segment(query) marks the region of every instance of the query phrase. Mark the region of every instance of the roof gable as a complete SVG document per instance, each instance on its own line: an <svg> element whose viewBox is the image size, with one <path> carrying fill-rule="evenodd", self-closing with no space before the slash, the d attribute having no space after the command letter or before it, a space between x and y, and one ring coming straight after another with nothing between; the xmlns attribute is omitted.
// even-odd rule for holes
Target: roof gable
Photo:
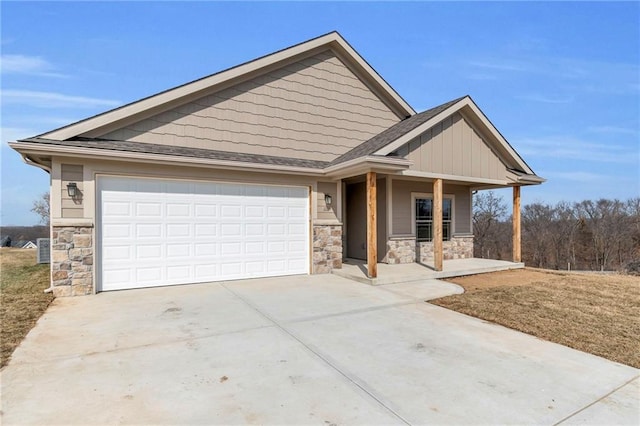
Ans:
<svg viewBox="0 0 640 426"><path fill-rule="evenodd" d="M468 95L424 112L401 122L392 127L388 132L392 132L392 136L384 139L371 148L376 150L364 155L389 155L434 126L457 113L461 114L470 125L483 135L483 139L507 167L524 173L528 175L536 175L533 171L512 147ZM411 120L416 120L423 113L423 117L418 125L407 125L402 123ZM392 131L393 127L403 130L396 132Z"/></svg>
<svg viewBox="0 0 640 426"><path fill-rule="evenodd" d="M142 120L109 132L92 131L87 136L106 139L179 146L251 154L330 161L398 122L398 117L329 49L303 59Z"/></svg>
<svg viewBox="0 0 640 426"><path fill-rule="evenodd" d="M286 65L314 55L323 51L329 50L338 57L366 84L368 88L388 106L399 119L415 114L411 107L336 31L206 77L78 122L40 135L44 138L62 140L80 136L92 137L123 127L205 96L211 93L256 77Z"/></svg>
<svg viewBox="0 0 640 426"><path fill-rule="evenodd" d="M332 163L337 164L344 162L363 156L376 154L380 150L423 124L427 122L464 98L459 98L446 103L414 115L390 127L357 147L335 159Z"/></svg>
<svg viewBox="0 0 640 426"><path fill-rule="evenodd" d="M396 150L396 155L406 158L412 162L410 170L441 175L458 176L498 181L507 179L507 164L492 148L486 137L475 129L460 112L455 112Z"/></svg>

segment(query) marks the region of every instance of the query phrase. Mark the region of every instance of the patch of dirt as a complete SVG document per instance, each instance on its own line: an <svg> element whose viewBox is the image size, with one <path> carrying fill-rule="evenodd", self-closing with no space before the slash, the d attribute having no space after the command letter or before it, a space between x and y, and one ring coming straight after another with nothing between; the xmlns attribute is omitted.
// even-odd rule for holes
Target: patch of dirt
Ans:
<svg viewBox="0 0 640 426"><path fill-rule="evenodd" d="M449 281L465 287L465 293L435 300L431 303L502 325L551 341L639 368L640 362L640 278L632 276L572 273L567 273L526 268L521 270L514 270L448 279Z"/></svg>

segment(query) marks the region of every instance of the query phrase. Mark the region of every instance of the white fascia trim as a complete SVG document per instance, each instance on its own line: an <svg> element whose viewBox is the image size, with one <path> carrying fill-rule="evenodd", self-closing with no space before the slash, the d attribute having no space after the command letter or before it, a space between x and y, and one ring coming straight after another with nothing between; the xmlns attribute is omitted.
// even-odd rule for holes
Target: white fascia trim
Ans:
<svg viewBox="0 0 640 426"><path fill-rule="evenodd" d="M254 170L266 172L301 174L322 176L324 173L323 169L255 163L231 161L227 160L205 159L159 154L154 154L100 149L99 152L88 152L86 148L59 146L54 145L50 146L44 152L42 145L20 142L9 143L10 147L24 155L29 153L50 155L54 154L63 156L85 158L105 159L119 161L158 163L168 163L188 166L225 168L250 171Z"/></svg>
<svg viewBox="0 0 640 426"><path fill-rule="evenodd" d="M411 166L412 162L404 158L386 157L362 157L347 161L331 166L324 169L325 175L333 179L341 179L349 176L353 176L365 173L369 171L391 172L396 173L400 171L405 170Z"/></svg>
<svg viewBox="0 0 640 426"><path fill-rule="evenodd" d="M216 74L161 93L102 114L41 135L40 137L56 140L64 140L87 133L93 130L130 117L156 107L169 103L198 92L212 89L216 86L277 63L294 57L324 46L345 55L365 71L373 81L381 87L387 96L393 100L410 115L416 114L414 110L392 89L336 31L326 35L283 50Z"/></svg>
<svg viewBox="0 0 640 426"><path fill-rule="evenodd" d="M498 141L502 146L509 154L512 158L526 173L532 175L536 175L527 165L518 154L503 137L497 129L493 125L479 108L469 98L468 105L483 124L491 133Z"/></svg>
<svg viewBox="0 0 640 426"><path fill-rule="evenodd" d="M453 181L473 183L484 184L496 185L509 186L509 182L505 180L479 178L466 176L442 174L436 173L408 170L400 171L400 175L411 177L415 177L424 178L434 179L439 178L445 181Z"/></svg>
<svg viewBox="0 0 640 426"><path fill-rule="evenodd" d="M381 77L364 59L359 53L348 44L349 43L336 33L331 33L337 36L335 40L351 59L355 60L358 65L363 68L368 75L386 92L387 96L389 96L404 110L405 116L399 118L403 119L407 116L415 115L416 111Z"/></svg>
<svg viewBox="0 0 640 426"><path fill-rule="evenodd" d="M379 168L386 168L390 170L402 170L412 165L412 161L402 158L392 157L364 156L366 157L361 157L331 166L324 169L327 174L332 174L366 164Z"/></svg>

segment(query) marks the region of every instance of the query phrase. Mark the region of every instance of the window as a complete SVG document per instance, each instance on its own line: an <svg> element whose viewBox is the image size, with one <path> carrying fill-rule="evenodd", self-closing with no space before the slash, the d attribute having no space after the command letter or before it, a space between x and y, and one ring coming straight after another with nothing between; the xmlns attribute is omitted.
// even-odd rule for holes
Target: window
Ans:
<svg viewBox="0 0 640 426"><path fill-rule="evenodd" d="M425 241L429 242L433 240L433 198L415 197L415 228L416 242ZM443 198L443 240L448 242L451 238L452 228L452 198Z"/></svg>

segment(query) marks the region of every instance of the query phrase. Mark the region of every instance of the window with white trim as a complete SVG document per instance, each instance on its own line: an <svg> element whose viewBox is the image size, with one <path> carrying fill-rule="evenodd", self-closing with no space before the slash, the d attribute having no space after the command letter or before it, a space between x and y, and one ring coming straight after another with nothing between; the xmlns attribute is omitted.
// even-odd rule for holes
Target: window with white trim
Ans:
<svg viewBox="0 0 640 426"><path fill-rule="evenodd" d="M415 221L415 231L416 241L420 241L429 242L433 241L433 199L421 196L414 197ZM452 198L445 197L443 200L443 240L448 242L451 238L452 232L453 204Z"/></svg>

